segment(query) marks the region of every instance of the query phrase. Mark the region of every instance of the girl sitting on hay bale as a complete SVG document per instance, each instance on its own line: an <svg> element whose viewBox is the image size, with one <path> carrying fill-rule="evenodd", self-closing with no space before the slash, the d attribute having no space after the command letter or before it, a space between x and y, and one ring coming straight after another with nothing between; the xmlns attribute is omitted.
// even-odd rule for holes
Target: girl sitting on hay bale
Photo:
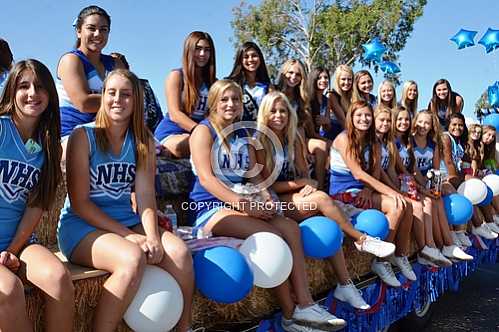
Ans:
<svg viewBox="0 0 499 332"><path fill-rule="evenodd" d="M155 150L152 136L145 126L143 116L143 95L138 78L127 70L119 69L110 73L104 82L101 107L97 113L95 125L86 125L75 130L70 137L68 145L67 172L68 196L62 211L58 231L59 245L63 253L71 262L108 271L112 274L106 281L95 312L93 331L114 331L121 320L125 311L137 292L146 264L157 265L168 272L177 280L183 293L184 303L183 313L177 325L177 331L189 331L191 321L191 311L194 283L191 255L184 242L172 234L158 227L154 186L155 166ZM132 185L136 194L138 215L133 212L130 200Z"/></svg>
<svg viewBox="0 0 499 332"><path fill-rule="evenodd" d="M57 93L53 79L47 67L36 60L19 61L14 67L6 83L0 104L0 173L2 174L0 189L0 331L31 331L32 327L27 315L23 284L16 274L21 271L28 281L41 290L45 298L45 326L47 331L72 331L74 311L74 290L70 274L59 259L44 247L38 244L32 234L41 217L44 210L48 210L55 199L57 185L61 180L60 159L61 155L60 138L60 119Z"/></svg>
<svg viewBox="0 0 499 332"><path fill-rule="evenodd" d="M238 146L239 134L246 134L241 130L235 130L231 133L223 134L231 129L243 110L241 87L231 80L218 80L211 88L208 95L209 116L196 127L191 137L190 146L192 155L193 169L196 175L195 184L190 196L191 200L197 203L197 211L191 211L195 220L195 226L219 236L229 236L244 239L257 232L270 232L280 235L288 244L293 255L293 268L289 279L274 289L283 313L282 326L285 331L320 331L315 328L329 331L343 328L347 322L337 318L314 302L308 288L303 249L297 224L293 221L277 214L275 209L263 209L253 205L248 198L234 191L230 186L239 184L250 178L248 172L255 164L254 152L245 144ZM297 305L292 297L290 290L291 284L295 293Z"/></svg>
<svg viewBox="0 0 499 332"><path fill-rule="evenodd" d="M356 248L360 251L367 252L382 257L392 254L395 249L395 245L365 235L355 229L342 211L325 192L318 190L316 181L308 177L307 164L300 142L297 136L297 116L295 111L290 105L285 95L279 92L270 92L263 100L258 115L258 123L259 129L257 137L263 148L257 152L257 159L259 163L265 166L262 174L264 178L268 178L276 164L276 147L269 135L265 133L264 128L271 130L279 140L283 148L283 162L276 181L272 184L272 188L279 196L281 202L293 204L294 209L286 209L283 215L298 221L302 221L314 215L321 214L337 222L343 231L354 239ZM343 253L341 247L337 254L330 258L339 280L339 285L335 292L335 296L359 309L368 309L369 305L364 301L352 282L346 268Z"/></svg>

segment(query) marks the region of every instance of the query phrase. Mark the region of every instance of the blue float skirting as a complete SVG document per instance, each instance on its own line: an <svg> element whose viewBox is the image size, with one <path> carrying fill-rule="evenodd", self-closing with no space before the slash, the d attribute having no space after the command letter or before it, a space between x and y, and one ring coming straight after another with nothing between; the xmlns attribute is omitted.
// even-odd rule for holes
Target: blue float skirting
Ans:
<svg viewBox="0 0 499 332"><path fill-rule="evenodd" d="M381 330L415 310L421 308L429 297L430 302L434 302L447 290L457 291L461 280L476 270L480 264L494 264L499 255L499 240L485 241L490 250L481 250L474 247L468 248L467 252L475 257L473 261L462 261L447 268L429 268L417 263L413 263L413 268L418 278L417 282L410 282L398 272L397 277L403 285L399 288L391 288L379 280L362 289L363 298L372 306L369 310L364 311L355 309L348 304L335 300L332 289L323 304L335 315L348 321L348 326L342 331L349 332L373 332ZM276 313L272 319L262 321L256 332L284 332L280 325L281 313Z"/></svg>

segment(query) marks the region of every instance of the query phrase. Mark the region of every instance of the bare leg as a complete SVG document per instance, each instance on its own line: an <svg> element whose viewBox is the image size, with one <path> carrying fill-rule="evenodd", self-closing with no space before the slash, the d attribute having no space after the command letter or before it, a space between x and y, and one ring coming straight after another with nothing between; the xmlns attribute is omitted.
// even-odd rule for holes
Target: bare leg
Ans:
<svg viewBox="0 0 499 332"><path fill-rule="evenodd" d="M340 248L337 253L333 256L329 257L329 260L334 270L337 277L339 283L343 285L347 284L347 283L350 278L350 276L346 267L345 256L344 258L344 253L341 247Z"/></svg>
<svg viewBox="0 0 499 332"><path fill-rule="evenodd" d="M33 244L24 249L20 255L20 260L25 264L27 279L37 287L43 291L45 300L45 331L72 331L75 307L74 300L74 289L70 273L58 258L47 249L41 245Z"/></svg>
<svg viewBox="0 0 499 332"><path fill-rule="evenodd" d="M102 332L110 332L115 331L130 303L138 290L146 263L145 255L138 245L121 237L117 234L100 231L94 231L86 236L76 247L71 257L71 261L78 264L108 271L112 273L105 282L103 286L103 290L94 314L94 318L93 331Z"/></svg>
<svg viewBox="0 0 499 332"><path fill-rule="evenodd" d="M318 188L322 190L324 187L325 178L326 164L328 156L328 152L327 145L326 141L319 139L308 139L308 148L309 152L315 156L315 170L316 178L318 182Z"/></svg>
<svg viewBox="0 0 499 332"><path fill-rule="evenodd" d="M407 204L403 211L399 226L397 230L396 239L396 256L407 256L409 255L411 240L412 239L411 232L413 224L414 219L413 212L413 204L417 204L417 202L410 200L411 204ZM419 209L422 210L422 209L419 204Z"/></svg>
<svg viewBox="0 0 499 332"><path fill-rule="evenodd" d="M424 210L424 232L425 244L429 246L430 247L435 248L436 246L435 241L433 235L433 225L432 218L433 220L434 212L433 207L435 203L431 198L427 197L425 197L423 202Z"/></svg>
<svg viewBox="0 0 499 332"><path fill-rule="evenodd" d="M398 228L403 216L403 212L406 206L401 207L397 208L395 205L395 201L393 198L383 195L377 193L373 193L372 199L373 207L380 210L385 214L387 218L389 223L389 227L390 231L388 236L385 241L393 243L395 242L395 240Z"/></svg>
<svg viewBox="0 0 499 332"><path fill-rule="evenodd" d="M24 288L22 282L16 275L3 265L0 265L0 331L5 332L28 332L32 331L32 327L27 315L26 308L26 303L24 295Z"/></svg>
<svg viewBox="0 0 499 332"><path fill-rule="evenodd" d="M190 134L179 134L177 135L171 135L161 143L167 151L175 158L186 158L190 156L189 140Z"/></svg>
<svg viewBox="0 0 499 332"><path fill-rule="evenodd" d="M442 199L438 199L440 200L437 200L437 205L439 224L442 236L442 240L444 245L447 246L453 245L453 242L450 233L450 229L445 211L444 205Z"/></svg>
<svg viewBox="0 0 499 332"><path fill-rule="evenodd" d="M419 250L423 249L426 244L425 237L425 229L424 218L425 220L424 206L421 202L417 202L410 200L413 205L413 214L414 218L413 227L413 233Z"/></svg>

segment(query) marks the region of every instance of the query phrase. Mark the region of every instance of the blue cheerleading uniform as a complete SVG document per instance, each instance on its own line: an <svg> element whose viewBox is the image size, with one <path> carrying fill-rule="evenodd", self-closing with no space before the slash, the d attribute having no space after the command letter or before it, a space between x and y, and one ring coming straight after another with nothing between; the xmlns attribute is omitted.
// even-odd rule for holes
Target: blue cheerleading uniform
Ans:
<svg viewBox="0 0 499 332"><path fill-rule="evenodd" d="M283 148L282 153L282 154L274 152L273 150L273 152L276 157L275 162L279 161L277 160L282 160L282 166L279 172L279 174L276 180L277 181L290 181L295 180L296 176L296 174L294 166L290 160L290 157L288 151L288 145L287 141L285 141L282 148Z"/></svg>
<svg viewBox="0 0 499 332"><path fill-rule="evenodd" d="M391 161L390 154L388 148L386 144L382 142L380 142L381 148L381 168L385 171L387 171L390 164L390 159Z"/></svg>
<svg viewBox="0 0 499 332"><path fill-rule="evenodd" d="M110 152L104 152L99 149L96 142L95 128L92 124L83 126L89 143L89 164L90 180L89 197L92 202L111 218L130 228L140 223L140 218L132 209L130 199L132 188L135 182L136 164L135 142L132 131L128 130L119 155L114 155ZM61 212L57 235L60 249L66 257L70 258L74 249L85 236L97 229L78 216L73 210L68 196L66 196L65 204Z"/></svg>
<svg viewBox="0 0 499 332"><path fill-rule="evenodd" d="M422 148L417 146L417 144L413 141L414 151L415 165L420 172L421 172L424 177L428 171L433 168L433 161L435 149L436 148L435 144L432 140L428 138L426 146Z"/></svg>
<svg viewBox="0 0 499 332"><path fill-rule="evenodd" d="M465 152L463 147L461 144L457 143L453 136L448 132L443 133L445 134L450 138L451 146L451 155L454 166L456 170L459 174L462 173L462 161ZM441 160L440 169L443 173L448 175L448 171L447 167L443 158Z"/></svg>
<svg viewBox="0 0 499 332"><path fill-rule="evenodd" d="M16 234L17 228L25 212L29 195L38 183L40 178L41 171L44 161L44 152L42 151L31 153L27 150L17 129L10 116L0 116L0 222L0 251L7 249Z"/></svg>
<svg viewBox="0 0 499 332"><path fill-rule="evenodd" d="M364 188L364 184L360 181L356 179L353 175L351 171L345 163L339 151L332 147L330 155L330 178L329 195L335 195L350 191L359 191ZM364 148L363 155L365 167L367 167L369 163L370 156L371 150L371 146L369 145Z"/></svg>
<svg viewBox="0 0 499 332"><path fill-rule="evenodd" d="M242 84L243 96L243 112L242 116L241 121L257 121L258 110L264 96L268 93L269 85L265 83L257 82L254 87L251 88L247 83Z"/></svg>
<svg viewBox="0 0 499 332"><path fill-rule="evenodd" d="M332 113L330 119L330 129L326 130L321 126L319 132L320 136L326 138L330 140L334 140L338 134L342 132L344 128L342 127L334 113ZM322 102L318 113L322 116L326 115L328 109L329 101L328 97L322 94ZM332 94L336 94L338 99L340 98L334 90Z"/></svg>
<svg viewBox="0 0 499 332"><path fill-rule="evenodd" d="M168 112L158 125L154 133L155 138L162 143L170 136L173 135L186 134L188 132L179 126L176 122L172 121ZM202 84L198 91L198 99L197 104L193 111L190 115L191 120L195 121L197 123L204 119L208 111L208 94L209 88L207 84L203 83ZM176 69L173 71L179 71L182 78L183 76L182 69Z"/></svg>
<svg viewBox="0 0 499 332"><path fill-rule="evenodd" d="M59 98L61 121L61 137L65 137L71 134L72 131L76 126L92 122L95 120L96 113L88 113L82 112L76 108L65 91L61 78L57 77L56 85ZM102 94L103 80L96 69L84 53L77 49L68 52L68 54L76 54L82 63L90 93L95 94ZM115 59L108 55L101 54L100 59L105 69L105 76L115 68Z"/></svg>
<svg viewBox="0 0 499 332"><path fill-rule="evenodd" d="M249 139L247 135L233 135L227 139L232 152L229 154L223 145L217 145L221 144L216 132L209 120L205 119L199 123L209 128L212 137L217 148L213 150L219 151L216 157L216 164L212 164L212 168L216 177L230 187L232 184L245 183L246 178L244 176L245 172L249 170L250 164L248 145L247 139ZM223 206L223 202L214 196L201 185L196 169L191 159L192 168L195 178L194 185L189 197L192 202L196 202L196 210L190 210L190 220L194 222L196 228L202 227L209 219L214 214Z"/></svg>
<svg viewBox="0 0 499 332"><path fill-rule="evenodd" d="M400 139L396 139L395 143L399 153L399 155L405 168L408 169L410 165L411 159L409 154L409 150L407 146L403 144Z"/></svg>

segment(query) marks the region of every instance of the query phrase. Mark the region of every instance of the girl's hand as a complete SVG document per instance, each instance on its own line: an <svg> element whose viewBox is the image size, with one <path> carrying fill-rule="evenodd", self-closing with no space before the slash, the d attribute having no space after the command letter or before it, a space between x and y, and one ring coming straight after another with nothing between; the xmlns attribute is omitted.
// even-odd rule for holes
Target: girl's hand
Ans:
<svg viewBox="0 0 499 332"><path fill-rule="evenodd" d="M367 188L363 188L365 189L361 190L354 200L354 205L360 208L364 209L368 209L372 208L372 199L371 201L372 191Z"/></svg>
<svg viewBox="0 0 499 332"><path fill-rule="evenodd" d="M126 236L125 235L125 239L138 245L141 249L146 255L146 257L148 257L149 249L147 245L147 240L146 236L137 233L133 233Z"/></svg>
<svg viewBox="0 0 499 332"><path fill-rule="evenodd" d="M317 191L317 188L313 186L307 184L307 185L300 189L299 194L303 197L305 197L313 193L313 192Z"/></svg>
<svg viewBox="0 0 499 332"><path fill-rule="evenodd" d="M247 214L248 216L267 221L271 220L275 214L272 210L268 210L265 208L265 204L259 204L256 202L252 202L246 198L241 198L238 203L238 210L242 212Z"/></svg>
<svg viewBox="0 0 499 332"><path fill-rule="evenodd" d="M397 209L401 209L405 208L406 204L406 202L404 196L400 194L395 192L395 195L393 195L393 199L395 200L395 208Z"/></svg>
<svg viewBox="0 0 499 332"><path fill-rule="evenodd" d="M152 238L147 238L146 243L147 248L148 248L147 258L147 262L148 264L152 264L154 265L160 263L163 257L164 251L160 240L156 237Z"/></svg>
<svg viewBox="0 0 499 332"><path fill-rule="evenodd" d="M0 254L0 265L2 265L6 267L10 270L14 272L17 272L20 266L20 262L18 258L13 254L10 252L6 251L2 251Z"/></svg>
<svg viewBox="0 0 499 332"><path fill-rule="evenodd" d="M317 189L318 185L318 181L315 180L310 178L302 178L300 179L299 180L301 185L303 185L303 187L308 186L306 185L313 187Z"/></svg>

